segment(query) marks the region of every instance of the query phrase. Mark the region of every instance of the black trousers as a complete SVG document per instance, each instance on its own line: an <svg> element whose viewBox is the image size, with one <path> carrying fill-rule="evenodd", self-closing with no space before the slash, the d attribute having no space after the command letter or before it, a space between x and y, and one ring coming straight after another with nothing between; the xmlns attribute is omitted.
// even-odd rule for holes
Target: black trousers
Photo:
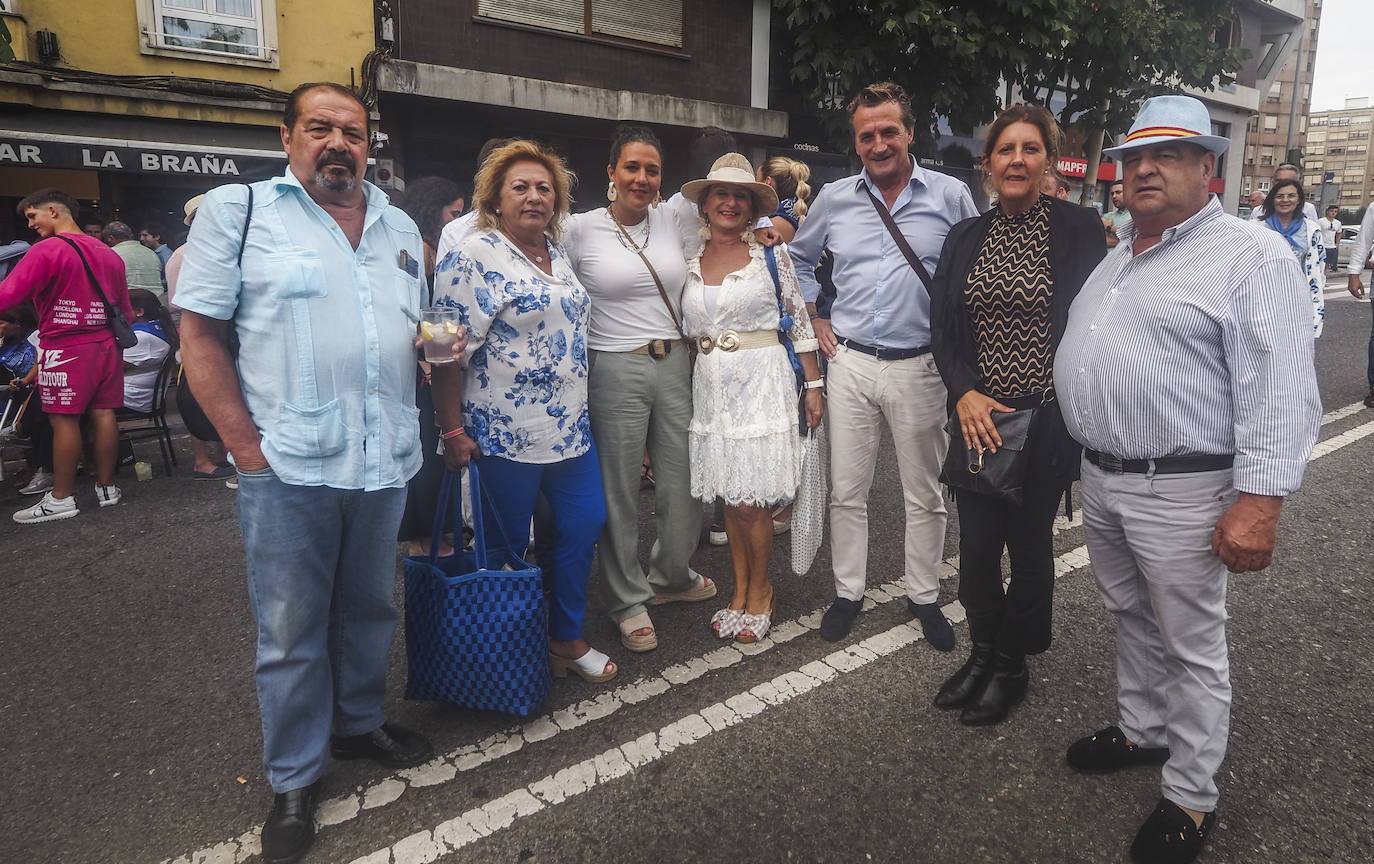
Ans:
<svg viewBox="0 0 1374 864"><path fill-rule="evenodd" d="M1053 589L1054 585L1052 527L1067 481L1059 478L1052 467L1055 434L1054 423L1037 423L1027 442L1028 465L1021 505L1013 505L988 496L960 489L955 489L960 531L960 577L958 597L966 612L972 642L994 643L999 650L1012 655L1039 654L1051 644ZM1004 547L1012 561L1010 585L1004 589L1001 562Z"/></svg>

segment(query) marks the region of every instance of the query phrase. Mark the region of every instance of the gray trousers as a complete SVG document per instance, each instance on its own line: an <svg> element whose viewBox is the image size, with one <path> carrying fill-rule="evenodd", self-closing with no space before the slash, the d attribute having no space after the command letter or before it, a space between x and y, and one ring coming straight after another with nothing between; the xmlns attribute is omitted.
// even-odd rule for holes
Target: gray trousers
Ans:
<svg viewBox="0 0 1374 864"><path fill-rule="evenodd" d="M605 490L607 517L600 542L599 553L610 617L618 622L645 611L647 601L657 592L679 592L691 588L696 578L687 565L700 540L701 505L691 497L688 443L688 428L693 414L690 354L679 342L663 360L637 354L590 351L589 412ZM639 559L639 506L642 457L647 446L654 473L657 536L650 553L647 574Z"/></svg>
<svg viewBox="0 0 1374 864"><path fill-rule="evenodd" d="M1117 669L1120 728L1131 740L1144 747L1169 747L1171 756L1161 772L1162 795L1180 806L1204 812L1214 811L1219 796L1214 778L1224 757L1228 738L1231 691L1225 630L1227 569L1210 548L1215 523L1236 498L1230 470L1175 475L1109 474L1083 460L1081 488L1084 530L1092 565L1106 608L1116 616L1118 633Z"/></svg>

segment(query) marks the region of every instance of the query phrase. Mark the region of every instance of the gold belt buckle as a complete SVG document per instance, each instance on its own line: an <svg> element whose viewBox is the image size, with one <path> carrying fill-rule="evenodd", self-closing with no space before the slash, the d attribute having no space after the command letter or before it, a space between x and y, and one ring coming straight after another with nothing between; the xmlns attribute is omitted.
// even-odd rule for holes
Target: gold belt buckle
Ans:
<svg viewBox="0 0 1374 864"><path fill-rule="evenodd" d="M670 344L667 340L657 339L653 339L647 345L647 351L650 357L656 360L664 359L668 356L670 349Z"/></svg>
<svg viewBox="0 0 1374 864"><path fill-rule="evenodd" d="M738 333L733 330L726 330L721 334L716 344L722 351L731 352L738 350L740 343L740 339Z"/></svg>
<svg viewBox="0 0 1374 864"><path fill-rule="evenodd" d="M702 334L697 340L698 348L702 354L709 354L715 347L715 343L711 336L707 334Z"/></svg>

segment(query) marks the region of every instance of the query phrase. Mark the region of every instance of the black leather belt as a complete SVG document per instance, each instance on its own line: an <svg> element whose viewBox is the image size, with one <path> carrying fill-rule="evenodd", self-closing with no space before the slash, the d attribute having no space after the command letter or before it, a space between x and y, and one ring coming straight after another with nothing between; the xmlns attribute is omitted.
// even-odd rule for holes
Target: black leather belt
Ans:
<svg viewBox="0 0 1374 864"><path fill-rule="evenodd" d="M837 342L846 347L874 357L879 360L900 360L914 358L928 353L932 350L929 345L915 348L891 348L870 346L844 337L837 337Z"/></svg>
<svg viewBox="0 0 1374 864"><path fill-rule="evenodd" d="M1231 468L1234 462L1234 455L1193 455L1162 457L1154 459L1122 459L1085 448L1084 453L1089 462L1105 472L1114 474L1135 473L1173 474L1215 471Z"/></svg>

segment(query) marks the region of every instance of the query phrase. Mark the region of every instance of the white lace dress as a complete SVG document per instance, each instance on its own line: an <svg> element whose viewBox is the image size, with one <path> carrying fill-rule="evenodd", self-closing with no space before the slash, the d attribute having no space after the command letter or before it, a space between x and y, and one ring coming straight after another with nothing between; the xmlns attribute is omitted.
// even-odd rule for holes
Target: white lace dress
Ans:
<svg viewBox="0 0 1374 864"><path fill-rule="evenodd" d="M798 390L785 348L779 345L726 352L718 348L698 355L693 378L694 411L689 433L692 496L707 503L720 496L728 504L771 505L794 498L800 479L802 450L798 429ZM752 244L750 264L724 277L712 311L707 308L699 254L690 260L682 304L686 331L692 339L705 334L715 339L725 331L778 331L780 319L777 299L762 247ZM786 248L775 248L784 308L793 321L789 332L798 354L816 350L817 344Z"/></svg>

